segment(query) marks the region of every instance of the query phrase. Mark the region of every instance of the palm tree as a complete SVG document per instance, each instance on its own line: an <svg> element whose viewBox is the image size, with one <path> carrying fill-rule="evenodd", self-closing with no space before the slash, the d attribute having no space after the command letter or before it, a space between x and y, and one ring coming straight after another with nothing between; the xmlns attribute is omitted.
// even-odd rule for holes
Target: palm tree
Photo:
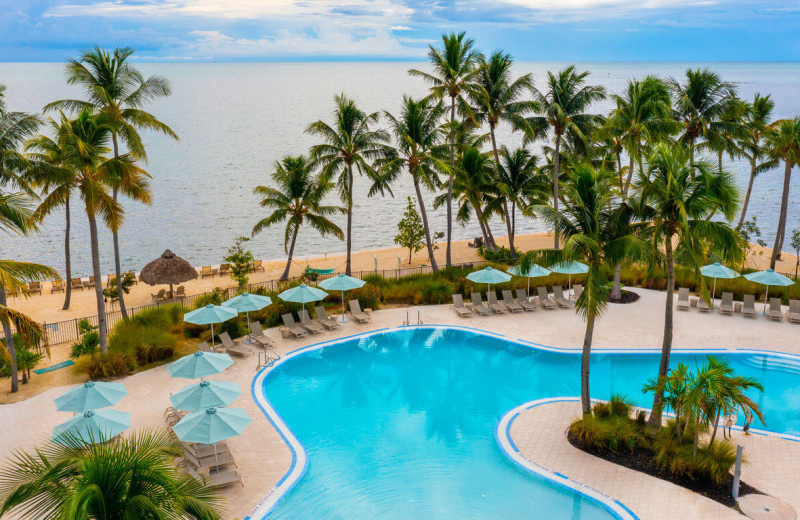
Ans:
<svg viewBox="0 0 800 520"><path fill-rule="evenodd" d="M500 163L497 169L495 189L502 202L507 221L510 222L509 231L509 242L513 245L516 232L516 212L518 205L524 212L528 205L543 203L548 193L547 180L539 173L538 164L538 158L525 148L517 148L512 151L503 145L500 151ZM512 245L512 255L514 250Z"/></svg>
<svg viewBox="0 0 800 520"><path fill-rule="evenodd" d="M290 156L275 164L275 170L271 176L277 187L259 186L254 189L254 193L262 197L260 203L261 207L274 209L270 215L256 223L252 231L253 236L274 224L286 221L284 246L288 256L286 267L281 277L282 281L288 279L297 237L301 226L306 222L323 235L330 233L340 239L344 238L343 231L326 217L330 215L347 212L344 208L322 205L323 199L333 187L330 183L315 176L311 162L305 156Z"/></svg>
<svg viewBox="0 0 800 520"><path fill-rule="evenodd" d="M130 518L175 518L199 520L216 520L221 518L221 498L218 492L190 476L181 474L174 465L174 458L182 456L183 449L179 441L169 435L167 431L146 430L115 438L110 441L87 445L76 439L67 440L67 447L50 441L32 453L16 452L0 474L0 515L13 511L21 519L56 518L87 518L107 520L124 520Z"/></svg>
<svg viewBox="0 0 800 520"><path fill-rule="evenodd" d="M145 172L135 164L135 157L129 153L112 157L108 157L116 128L114 119L104 113L93 114L85 107L74 120L70 120L62 112L60 121L51 120L51 126L56 136L55 140L63 154L63 170L75 176L70 183L83 201L89 224L93 272L94 279L100 281L101 277L97 221L98 216L113 231L117 231L124 221L124 210L109 192L114 187L131 199L150 204L151 198ZM102 284L98 282L95 286L101 352L107 352L106 312ZM49 144L46 138L36 137L31 140L31 149L37 152L46 151Z"/></svg>
<svg viewBox="0 0 800 520"><path fill-rule="evenodd" d="M764 139L769 130L773 110L775 105L770 96L763 96L757 93L745 116L744 133L739 143L740 154L747 159L750 165L750 176L737 229L743 225L747 212L755 178L761 173L777 166L777 161L769 157L764 144Z"/></svg>
<svg viewBox="0 0 800 520"><path fill-rule="evenodd" d="M429 46L428 58L433 69L432 74L413 69L409 70L410 75L420 77L431 84L431 92L437 99L442 100L445 96L449 97L449 121L450 165L452 169L455 163L456 134L456 123L455 116L457 103L463 112L469 112L469 108L464 96L464 92L469 89L471 81L477 71L475 65L478 55L473 49L474 45L474 40L466 38L466 32L460 33L442 34L442 50ZM451 266L452 208L452 200L453 180L452 171L448 178L447 203L447 227L446 266Z"/></svg>
<svg viewBox="0 0 800 520"><path fill-rule="evenodd" d="M664 394L662 400L662 407L671 408L675 415L676 438L681 439L681 418L688 424L689 418L684 416L683 412L687 406L687 395L689 391L689 367L681 362L676 367L669 372L664 381ZM653 393L657 391L659 387L659 381L655 378L650 378L643 388L643 393Z"/></svg>
<svg viewBox="0 0 800 520"><path fill-rule="evenodd" d="M660 427L664 379L667 375L673 335L673 303L675 284L675 261L676 255L684 266L698 270L707 258L708 249L712 248L724 260L736 261L741 255L736 233L726 222L712 221L708 217L718 211L730 221L737 206L737 191L730 174L713 170L707 162L692 162L690 153L681 148L662 143L657 145L650 159L647 174L640 175L637 185L638 193L637 210L644 222L646 236L651 238L655 249L664 251L667 274L665 321L660 364L657 379L660 385L655 394L649 423L654 427Z"/></svg>
<svg viewBox="0 0 800 520"><path fill-rule="evenodd" d="M727 154L731 159L741 156L741 150L739 144L746 134L746 118L750 108L749 104L734 95L728 99L723 111L718 120L710 123L705 142L698 146L712 150L717 156L718 168L721 172L722 166L723 155Z"/></svg>
<svg viewBox="0 0 800 520"><path fill-rule="evenodd" d="M112 139L114 158L119 157L119 139L123 142L129 151L129 157L147 162L146 152L138 130L151 130L163 133L177 140L178 136L171 128L143 109L148 104L155 99L170 95L170 85L166 78L155 75L145 78L137 68L129 63L128 59L135 51L130 48L116 48L112 54L96 46L90 51L84 52L78 60L72 59L67 64L67 84L81 86L88 100L61 100L46 105L44 110L64 109L76 112L87 108L106 115L112 128ZM128 317L123 296L118 234L116 229L112 229L115 269L118 299L122 316ZM123 183L134 183L138 181L121 177L112 188L112 197L116 202Z"/></svg>
<svg viewBox="0 0 800 520"><path fill-rule="evenodd" d="M559 198L558 191L559 187L561 144L566 134L572 134L576 139L587 140L588 132L601 117L585 113L593 102L604 99L606 95L605 87L586 85L586 79L589 75L589 71L577 72L574 66L569 66L555 75L548 71L547 90L533 89L534 100L541 115L528 118L529 128L528 140L545 136L549 130L553 132L554 142L553 198L553 209L558 212ZM554 248L559 249L559 232L556 228L554 232Z"/></svg>
<svg viewBox="0 0 800 520"><path fill-rule="evenodd" d="M595 324L607 308L610 289L610 283L603 271L606 266L613 265L623 257L640 258L649 248L644 241L632 234L617 234L619 227L616 223L620 214L631 210L627 205L623 205L610 187L614 176L605 171L598 171L587 165L583 165L571 173L562 193L564 208L558 211L554 206L538 205L533 208L534 212L546 220L565 237L564 249L540 250L527 253L519 260L520 270L525 272L535 260L549 264L563 260L584 262L589 267L584 288L576 303L576 311L587 321L582 353L581 374L581 403L584 416L591 413L591 402L589 380L591 349Z"/></svg>
<svg viewBox="0 0 800 520"><path fill-rule="evenodd" d="M766 144L771 158L784 161L785 165L781 207L776 237L769 266L774 269L776 263L780 258L784 242L786 225L792 168L800 162L800 117L775 122L766 136Z"/></svg>
<svg viewBox="0 0 800 520"><path fill-rule="evenodd" d="M683 131L678 140L687 146L689 151L691 162L694 162L695 148L699 139L705 138L712 129L712 124L718 121L723 114L730 99L736 95L736 88L730 83L722 81L719 75L707 69L688 69L686 73L686 83L682 84L674 78L670 78L668 82L673 93L675 118L683 124Z"/></svg>
<svg viewBox="0 0 800 520"><path fill-rule="evenodd" d="M387 185L406 169L413 180L425 231L427 249L431 266L434 272L439 270L434 256L429 223L421 189L422 185L433 192L439 185L437 170L449 174L450 167L438 159L441 154L441 134L439 122L444 113L443 104L427 98L417 101L405 95L399 119L385 111L385 116L388 120L396 142L396 148L391 156L382 161L383 178L382 182Z"/></svg>
<svg viewBox="0 0 800 520"><path fill-rule="evenodd" d="M703 389L706 393L708 398L708 416L713 424L712 435L708 444L713 443L718 430L719 421L722 416L741 411L747 413L751 412L763 422L764 418L757 403L747 396L746 392L750 390L758 390L763 392L764 388L755 378L735 374L734 370L729 361L725 359L720 359L713 356L707 356L707 361L700 371L708 375L703 378L705 384Z"/></svg>
<svg viewBox="0 0 800 520"><path fill-rule="evenodd" d="M512 80L511 71L513 60L508 54L499 51L494 53L487 59L481 55L478 61L478 72L474 79L474 83L469 92L477 122L488 124L491 143L496 166L500 167L499 149L496 140L496 127L503 122L511 124L513 128L522 129L528 125L524 117L536 107L531 101L521 98L534 87L530 73ZM509 244L512 257L516 256L511 220L507 205L504 201L503 214L509 237Z"/></svg>
<svg viewBox="0 0 800 520"><path fill-rule="evenodd" d="M335 106L334 115L335 123L331 126L321 120L311 124L307 129L307 133L320 137L323 143L311 147L311 160L322 167L322 175L326 181L331 181L335 178L341 200L346 205L347 215L346 235L347 249L345 274L351 274L351 263L354 171L369 178L374 182L369 192L370 196L380 191L382 193L385 187L379 183L379 176L373 165L374 161L386 157L388 150L387 143L390 137L386 131L372 128L378 123L379 117L378 113L366 114L357 108L354 101L341 94L334 97Z"/></svg>

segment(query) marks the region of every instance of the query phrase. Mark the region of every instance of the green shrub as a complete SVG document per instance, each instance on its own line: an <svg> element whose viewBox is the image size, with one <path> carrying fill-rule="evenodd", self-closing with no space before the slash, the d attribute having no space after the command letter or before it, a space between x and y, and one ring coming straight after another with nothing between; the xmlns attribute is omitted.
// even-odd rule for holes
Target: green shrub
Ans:
<svg viewBox="0 0 800 520"><path fill-rule="evenodd" d="M86 320L81 320L78 324L78 332L81 339L73 344L71 348L70 359L76 359L83 355L95 353L99 345L99 336L98 327L92 325Z"/></svg>
<svg viewBox="0 0 800 520"><path fill-rule="evenodd" d="M481 246L483 247L479 247L477 251L478 255L488 261L500 262L504 262L508 260L512 257L510 249L504 246L501 246L494 250L488 248Z"/></svg>
<svg viewBox="0 0 800 520"><path fill-rule="evenodd" d="M628 418L633 407L633 403L621 395L615 395L610 398L608 404L611 416L622 417Z"/></svg>
<svg viewBox="0 0 800 520"><path fill-rule="evenodd" d="M215 288L213 291L203 294L196 298L193 304L193 308L196 309L203 307L209 304L217 305L221 305L224 296L223 291L219 288Z"/></svg>
<svg viewBox="0 0 800 520"><path fill-rule="evenodd" d="M122 377L129 375L135 370L136 366L133 357L126 353L116 352L112 352L102 353L98 352L93 354L81 357L76 362L75 369L86 374L92 380L99 380Z"/></svg>
<svg viewBox="0 0 800 520"><path fill-rule="evenodd" d="M583 446L587 448L594 449L605 446L609 433L610 429L608 425L592 415L587 415L582 418L572 423L569 428L569 434Z"/></svg>
<svg viewBox="0 0 800 520"><path fill-rule="evenodd" d="M358 300L362 310L369 308L375 310L380 309L381 295L381 289L374 285L366 284L362 288L353 290L348 294L348 300Z"/></svg>
<svg viewBox="0 0 800 520"><path fill-rule="evenodd" d="M719 485L725 485L729 474L736 461L736 449L732 444L724 440L716 440L716 441L704 447L699 448L697 453L695 462L699 472Z"/></svg>

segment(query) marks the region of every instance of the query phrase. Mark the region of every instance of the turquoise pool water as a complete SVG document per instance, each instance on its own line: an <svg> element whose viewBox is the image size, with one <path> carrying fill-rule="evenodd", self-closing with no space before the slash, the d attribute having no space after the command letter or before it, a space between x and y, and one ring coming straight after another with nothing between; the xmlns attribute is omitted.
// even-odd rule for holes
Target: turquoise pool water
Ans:
<svg viewBox="0 0 800 520"><path fill-rule="evenodd" d="M306 450L308 464L305 475L271 510L269 519L500 519L531 518L577 520L605 520L615 517L595 501L524 471L506 458L494 436L498 419L512 407L537 398L579 395L579 353L547 351L466 330L447 328L407 328L351 339L323 349L301 353L275 368L263 383L263 394ZM759 377L766 389L756 395L771 431L800 434L800 366L795 359L762 354L724 353L739 373ZM603 399L620 393L647 407L650 403L640 390L643 382L657 372L658 352L644 353L598 353L592 356L592 397ZM672 362L700 363L705 355L673 353Z"/></svg>

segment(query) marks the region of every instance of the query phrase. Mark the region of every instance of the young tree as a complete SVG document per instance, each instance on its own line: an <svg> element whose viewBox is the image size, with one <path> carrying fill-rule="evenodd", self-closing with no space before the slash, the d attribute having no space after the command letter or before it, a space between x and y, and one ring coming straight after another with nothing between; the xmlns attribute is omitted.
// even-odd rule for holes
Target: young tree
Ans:
<svg viewBox="0 0 800 520"><path fill-rule="evenodd" d="M244 248L243 244L251 239L247 237L239 237L235 239L233 246L229 248L224 260L230 264L231 278L237 281L238 287L241 291L247 285L249 278L249 274L253 272L253 266L254 258L252 253L248 250Z"/></svg>
<svg viewBox="0 0 800 520"><path fill-rule="evenodd" d="M798 277L798 269L800 266L800 228L797 228L792 231L791 245L795 252L796 259L795 278L796 280Z"/></svg>
<svg viewBox="0 0 800 520"><path fill-rule="evenodd" d="M407 197L408 201L407 206L402 219L398 223L398 233L394 238L394 242L402 247L409 249L408 263L410 264L412 259L412 254L421 250L425 244L425 232L420 215L416 209L413 201L411 197Z"/></svg>
<svg viewBox="0 0 800 520"><path fill-rule="evenodd" d="M740 153L748 162L750 166L750 175L738 225L740 228L745 221L754 182L755 178L760 174L777 166L777 162L774 158L770 158L764 143L764 139L769 130L774 103L769 95L763 96L756 94L754 100L750 106L744 122L745 130L739 144Z"/></svg>

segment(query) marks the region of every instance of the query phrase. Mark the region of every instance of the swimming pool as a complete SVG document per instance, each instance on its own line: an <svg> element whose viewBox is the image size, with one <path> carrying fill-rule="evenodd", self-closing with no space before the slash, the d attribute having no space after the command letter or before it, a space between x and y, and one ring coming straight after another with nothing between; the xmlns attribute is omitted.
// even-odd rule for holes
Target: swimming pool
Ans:
<svg viewBox="0 0 800 520"><path fill-rule="evenodd" d="M541 519L598 520L625 517L609 510L609 502L578 493L546 478L537 477L508 460L494 436L498 421L507 411L524 402L549 397L579 395L579 351L561 351L513 341L477 331L451 327L411 327L376 332L296 352L271 371L262 373L254 380L253 393L294 452L293 467L251 518L292 519L530 518L533 511ZM800 434L800 362L794 356L724 351L715 354L729 359L738 373L758 377L766 389L756 396L771 431ZM597 351L592 357L592 396L603 399L620 393L647 407L651 398L640 393L643 381L657 372L659 352ZM671 363L703 361L704 353L674 352Z"/></svg>

